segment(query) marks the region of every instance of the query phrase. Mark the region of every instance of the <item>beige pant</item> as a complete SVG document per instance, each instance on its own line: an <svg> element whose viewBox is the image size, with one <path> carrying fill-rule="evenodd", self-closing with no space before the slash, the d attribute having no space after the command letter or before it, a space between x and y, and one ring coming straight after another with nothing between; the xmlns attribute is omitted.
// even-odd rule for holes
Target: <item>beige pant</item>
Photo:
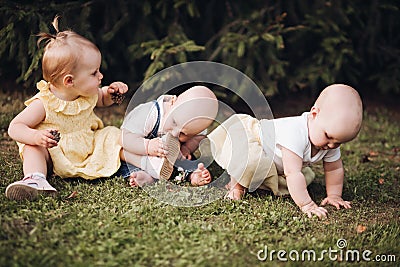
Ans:
<svg viewBox="0 0 400 267"><path fill-rule="evenodd" d="M276 168L271 157L267 155L263 149L260 138L260 128L258 120L246 114L235 114L221 124L208 135L210 142L212 156L217 163L228 172L228 174L244 187L246 187L251 192L259 188L271 190L276 195L281 196L289 193L287 189L286 179L282 176L278 176ZM304 172L308 185L313 180L315 175L310 168L305 168Z"/></svg>
<svg viewBox="0 0 400 267"><path fill-rule="evenodd" d="M274 194L278 196L282 196L289 195L286 178L285 175L279 175L278 178L278 191L277 195L274 191ZM307 186L312 183L315 177L315 174L310 167L305 167L301 170L305 178ZM270 190L268 181L264 181L260 186L259 189L268 190Z"/></svg>

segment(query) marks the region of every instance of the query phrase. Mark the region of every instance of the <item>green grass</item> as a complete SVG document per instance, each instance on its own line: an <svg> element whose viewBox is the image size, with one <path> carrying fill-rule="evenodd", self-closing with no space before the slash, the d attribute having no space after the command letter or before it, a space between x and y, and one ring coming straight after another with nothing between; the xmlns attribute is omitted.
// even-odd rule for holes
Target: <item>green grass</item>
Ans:
<svg viewBox="0 0 400 267"><path fill-rule="evenodd" d="M352 201L352 209L338 211L329 206L329 216L326 220L310 219L299 211L292 200L276 198L263 192L247 195L244 200L235 202L219 199L205 206L193 207L176 207L161 203L148 195L145 190L129 188L124 180L118 177L90 182L80 179L61 180L54 177L49 178L50 183L59 190L58 198L41 197L36 201L15 202L7 200L3 192L0 196L0 266L271 266L282 265L299 266L305 263L300 261L279 262L275 252L273 261L260 262L256 254L267 246L268 252L281 250L290 251L315 250L318 256L324 250L337 249L336 243L338 239L346 239L348 250L373 251L371 258L378 254L396 256L396 263L390 262L386 266L397 266L400 261L399 187L400 159L400 124L391 112L383 110L366 113L362 131L356 141L343 145L342 152L346 170L344 197ZM4 192L9 183L21 179L22 170L15 143L5 134L9 121L21 107L18 103L10 106L1 103L0 191ZM312 198L318 202L324 198L324 185L321 166L314 167L318 178L309 188ZM326 254L324 262L307 261L305 265L376 266L377 262L348 262L343 258L332 262ZM108 123L119 124L113 119L108 117ZM74 192L78 194L74 197L69 196Z"/></svg>

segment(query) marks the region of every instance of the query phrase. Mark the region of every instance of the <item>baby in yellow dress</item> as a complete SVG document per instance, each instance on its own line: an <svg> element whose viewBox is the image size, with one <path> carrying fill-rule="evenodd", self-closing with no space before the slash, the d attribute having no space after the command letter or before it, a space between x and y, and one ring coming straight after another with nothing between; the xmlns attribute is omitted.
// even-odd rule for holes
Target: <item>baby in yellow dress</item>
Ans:
<svg viewBox="0 0 400 267"><path fill-rule="evenodd" d="M112 176L120 166L121 143L120 138L120 129L112 126L104 127L102 122L93 111L94 107L111 106L114 102L112 94L125 94L128 90L128 86L121 82L114 82L107 86L99 88L103 76L99 69L101 61L101 53L93 43L72 31L58 31L58 16L52 23L58 34L52 35L41 32L38 44L45 40L46 45L42 61L43 75L44 80L36 84L40 92L26 102L27 107L11 121L8 132L11 138L17 141L23 164L24 178L9 185L6 189L6 196L10 199L19 200L36 198L39 193L55 193L56 189L49 184L46 179L48 169L51 165L55 174L61 177L82 177L86 179L93 179Z"/></svg>

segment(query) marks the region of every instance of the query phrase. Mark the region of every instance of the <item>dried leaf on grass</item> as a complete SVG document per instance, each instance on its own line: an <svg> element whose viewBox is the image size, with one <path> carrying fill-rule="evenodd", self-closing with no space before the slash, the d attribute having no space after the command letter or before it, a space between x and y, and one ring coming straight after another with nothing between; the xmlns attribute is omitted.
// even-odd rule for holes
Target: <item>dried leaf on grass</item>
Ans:
<svg viewBox="0 0 400 267"><path fill-rule="evenodd" d="M374 157L378 156L379 154L379 152L375 151L370 151L369 154L369 156Z"/></svg>
<svg viewBox="0 0 400 267"><path fill-rule="evenodd" d="M366 231L367 227L363 225L362 226L361 224L357 226L356 231L358 233L364 233L362 232Z"/></svg>
<svg viewBox="0 0 400 267"><path fill-rule="evenodd" d="M78 196L78 192L77 191L73 191L66 199L70 199L75 198Z"/></svg>

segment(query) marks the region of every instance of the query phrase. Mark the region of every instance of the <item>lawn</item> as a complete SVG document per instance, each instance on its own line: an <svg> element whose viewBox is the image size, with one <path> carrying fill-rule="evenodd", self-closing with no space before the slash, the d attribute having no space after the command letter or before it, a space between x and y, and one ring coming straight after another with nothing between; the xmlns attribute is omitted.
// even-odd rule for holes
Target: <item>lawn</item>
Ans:
<svg viewBox="0 0 400 267"><path fill-rule="evenodd" d="M274 266L279 265L299 266L304 264L318 266L376 266L378 259L381 266L398 266L400 261L400 214L399 210L400 136L399 114L384 108L365 110L363 127L357 139L341 147L346 171L344 198L352 201L352 210L338 210L329 206L329 218L322 220L309 218L300 212L291 199L276 198L265 192L250 193L243 200L235 202L219 199L207 205L195 207L176 207L161 203L150 196L142 189L129 188L124 180L119 177L90 182L80 179L61 180L54 177L49 178L50 183L59 190L58 198L42 197L33 202L17 202L6 199L4 192L8 184L22 178L22 170L15 143L7 135L8 122L23 108L22 99L27 97L18 95L7 96L2 94L0 98L0 192L0 262L0 266ZM324 183L321 166L313 168L317 174L316 181L308 187L312 198L319 203L324 197ZM101 111L101 116L107 124L119 125L123 116L120 106L107 111ZM361 262L355 263L358 257Z"/></svg>

